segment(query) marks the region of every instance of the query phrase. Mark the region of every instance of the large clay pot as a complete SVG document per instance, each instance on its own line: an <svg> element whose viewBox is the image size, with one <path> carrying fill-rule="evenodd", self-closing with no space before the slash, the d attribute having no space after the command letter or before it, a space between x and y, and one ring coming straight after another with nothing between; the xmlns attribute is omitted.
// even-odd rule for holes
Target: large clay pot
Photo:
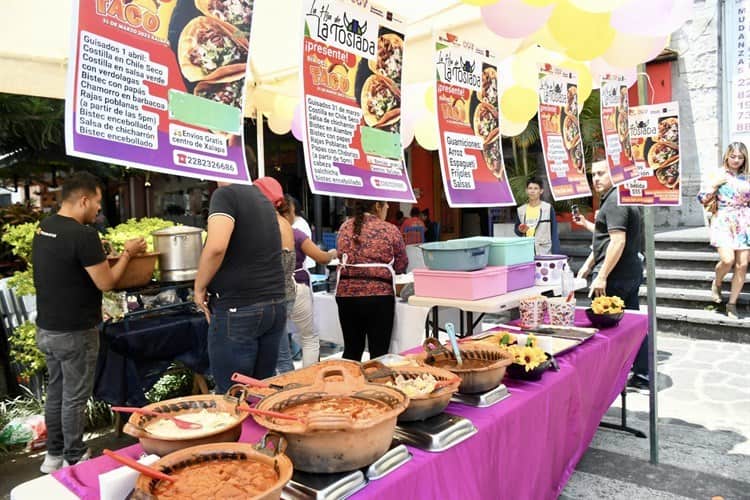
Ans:
<svg viewBox="0 0 750 500"><path fill-rule="evenodd" d="M282 390L263 399L257 404L257 408L285 413L294 407L322 401L331 402L339 401L363 400L365 404L376 404L383 409L375 415L365 418L353 418L350 413L333 411L312 412L302 421L282 420L264 416L252 415L260 425L284 435L288 442L287 453L292 460L296 469L313 473L329 473L349 471L368 466L383 455L390 447L397 418L408 406L409 400L405 394L394 388L368 383L362 376L354 377L342 368L329 368L319 372L313 385Z"/></svg>
<svg viewBox="0 0 750 500"><path fill-rule="evenodd" d="M423 344L426 352L424 360L426 364L447 370L459 376L461 380L458 392L465 394L474 394L488 391L499 386L505 374L507 368L513 361L512 356L500 347L495 347L482 345L475 346L461 345L460 351L464 364L459 366L454 352L441 345L437 339L428 337Z"/></svg>
<svg viewBox="0 0 750 500"><path fill-rule="evenodd" d="M247 390L249 395L261 398L273 394L281 389L312 385L316 381L318 376L321 371L335 368L340 369L348 373L352 378L363 378L361 371L361 364L355 361L339 359L333 360L324 360L307 367L277 375L263 380L261 386L255 383L247 383ZM240 374L234 374L232 380L245 385L247 380L253 380ZM330 380L337 380L336 375L331 375Z"/></svg>
<svg viewBox="0 0 750 500"><path fill-rule="evenodd" d="M229 413L236 416L236 420L231 424L215 430L208 430L201 434L183 438L172 438L154 435L145 429L148 425L160 417L148 415L132 414L123 429L125 433L139 439L141 445L147 453L163 456L181 449L209 443L228 442L237 442L242 430L242 423L248 417L248 413L237 409L238 405L245 400L247 394L244 386L235 385L224 395L198 395L172 399L144 406L145 409L176 416L183 414L199 412L203 410Z"/></svg>
<svg viewBox="0 0 750 500"><path fill-rule="evenodd" d="M167 474L172 474L188 467L220 461L260 462L271 465L275 470L278 479L260 494L249 498L249 500L274 500L279 499L284 486L291 478L293 471L292 463L284 453L286 444L281 436L276 435L269 439L267 434L258 446L246 443L217 443L195 446L174 452L162 458L150 466ZM135 500L149 500L158 498L153 494L161 481L141 474L137 480L135 489L131 498ZM274 445L273 450L266 447L271 441ZM197 468L194 473L199 474L201 468ZM221 486L217 484L217 490Z"/></svg>
<svg viewBox="0 0 750 500"><path fill-rule="evenodd" d="M424 420L440 413L447 407L454 393L458 391L462 379L447 370L423 365L406 365L391 367L387 367L377 360L372 360L362 365L362 371L369 382L381 384L394 383L396 375L400 375L407 379L417 378L424 374L432 375L438 383L434 390L428 394L410 395L408 408L398 416L398 421L403 422Z"/></svg>

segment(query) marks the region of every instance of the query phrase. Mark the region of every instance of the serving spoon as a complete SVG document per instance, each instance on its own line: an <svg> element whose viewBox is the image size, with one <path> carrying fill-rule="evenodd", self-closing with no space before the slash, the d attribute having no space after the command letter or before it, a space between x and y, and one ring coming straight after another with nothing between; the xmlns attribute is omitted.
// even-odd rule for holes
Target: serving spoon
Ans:
<svg viewBox="0 0 750 500"><path fill-rule="evenodd" d="M108 456L124 465L129 467L145 475L154 479L172 482L176 479L152 467L142 464L131 458L114 452L108 449L104 449L102 453Z"/></svg>
<svg viewBox="0 0 750 500"><path fill-rule="evenodd" d="M200 429L203 427L200 423L191 422L172 416L168 414L136 407L127 407L113 406L112 409L114 411L128 413L135 413L145 415L161 417L169 419L174 422L177 427L181 429Z"/></svg>
<svg viewBox="0 0 750 500"><path fill-rule="evenodd" d="M264 410L252 407L245 405L241 405L237 407L238 410L253 414L254 414L287 420L292 420L304 423L307 421L304 418L295 416L273 411L268 410Z"/></svg>

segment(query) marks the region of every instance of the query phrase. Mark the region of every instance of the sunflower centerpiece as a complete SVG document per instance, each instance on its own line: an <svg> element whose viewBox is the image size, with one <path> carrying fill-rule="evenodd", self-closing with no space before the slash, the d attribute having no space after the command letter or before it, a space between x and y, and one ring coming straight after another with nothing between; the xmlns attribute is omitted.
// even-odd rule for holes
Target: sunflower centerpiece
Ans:
<svg viewBox="0 0 750 500"><path fill-rule="evenodd" d="M537 337L530 333L527 337L525 345L513 344L505 344L505 348L514 357L514 362L508 368L507 373L512 378L527 380L539 380L544 372L551 365L549 355L538 346ZM500 342L503 346L504 337Z"/></svg>
<svg viewBox="0 0 750 500"><path fill-rule="evenodd" d="M598 296L592 302L590 308L585 311L588 318L594 327L600 328L609 328L617 325L624 315L625 302L620 297L616 296Z"/></svg>

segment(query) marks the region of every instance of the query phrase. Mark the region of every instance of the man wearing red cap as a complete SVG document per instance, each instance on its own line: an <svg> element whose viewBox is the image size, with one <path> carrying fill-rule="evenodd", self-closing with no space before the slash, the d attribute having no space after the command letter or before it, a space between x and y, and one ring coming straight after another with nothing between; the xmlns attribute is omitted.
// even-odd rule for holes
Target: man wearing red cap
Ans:
<svg viewBox="0 0 750 500"><path fill-rule="evenodd" d="M231 385L231 376L235 371L260 379L274 376L281 336L285 329L286 309L281 254L281 237L274 207L258 186L220 183L220 187L213 194L209 208L208 233L194 286L195 302L209 320L208 349L212 372L218 391L226 392Z"/></svg>

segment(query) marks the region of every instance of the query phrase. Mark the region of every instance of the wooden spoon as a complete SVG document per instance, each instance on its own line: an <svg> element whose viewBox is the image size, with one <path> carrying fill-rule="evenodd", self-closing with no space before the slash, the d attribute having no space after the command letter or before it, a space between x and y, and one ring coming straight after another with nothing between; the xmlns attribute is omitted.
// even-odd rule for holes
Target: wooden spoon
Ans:
<svg viewBox="0 0 750 500"><path fill-rule="evenodd" d="M154 479L172 482L176 479L152 467L142 464L131 458L114 452L108 449L104 449L102 453L125 465L145 475Z"/></svg>
<svg viewBox="0 0 750 500"><path fill-rule="evenodd" d="M145 409L144 408L130 407L123 407L116 406L112 407L113 411L129 413L135 413L166 418L172 420L179 429L202 429L202 424L191 422L177 418L168 414Z"/></svg>

